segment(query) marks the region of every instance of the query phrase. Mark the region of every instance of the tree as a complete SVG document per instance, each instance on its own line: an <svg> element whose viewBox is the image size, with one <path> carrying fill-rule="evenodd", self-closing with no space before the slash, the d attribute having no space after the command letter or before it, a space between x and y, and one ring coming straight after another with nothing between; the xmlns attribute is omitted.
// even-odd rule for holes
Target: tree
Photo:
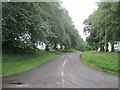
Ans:
<svg viewBox="0 0 120 90"><path fill-rule="evenodd" d="M69 15L67 10L66 10L60 6L60 3L54 2L56 3L45 2L39 3L41 2L18 2L20 3L14 2L4 2L2 8L3 9L2 12L3 16L2 23L2 34L3 36L2 41L3 49L11 49L11 51L15 51L30 52L30 51L34 52L38 50L37 47L40 43L45 43L46 47L47 52L48 51L51 49L57 49L57 45L61 45L61 50L64 45L65 49L71 49L71 48L75 49L79 49L83 42L81 36L80 38L79 32L75 28Z"/></svg>
<svg viewBox="0 0 120 90"><path fill-rule="evenodd" d="M84 21L85 26L86 25L84 29L84 32L88 33L87 32L91 33L90 34L90 36L89 36L87 41L88 41L91 47L93 46L93 43L95 43L94 47L96 45L101 48L101 52L102 51L104 50L104 46L106 46L106 51L108 51L108 42L111 42L112 48L112 52L114 48L114 44L116 41L120 41L119 40L118 38L120 37L116 34L120 33L119 29L118 31L119 26L118 23L119 23L118 12L118 7L119 3L117 2L99 2L98 5L98 9L91 14L88 18L88 19Z"/></svg>

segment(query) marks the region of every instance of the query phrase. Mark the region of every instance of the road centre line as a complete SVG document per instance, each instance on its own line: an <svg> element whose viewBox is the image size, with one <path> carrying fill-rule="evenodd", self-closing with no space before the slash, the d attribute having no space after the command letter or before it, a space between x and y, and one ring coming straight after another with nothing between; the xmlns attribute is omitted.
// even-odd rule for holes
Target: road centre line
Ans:
<svg viewBox="0 0 120 90"><path fill-rule="evenodd" d="M64 66L67 60L66 58L63 64L63 66Z"/></svg>
<svg viewBox="0 0 120 90"><path fill-rule="evenodd" d="M62 78L64 76L64 72L62 72L61 74Z"/></svg>
<svg viewBox="0 0 120 90"><path fill-rule="evenodd" d="M72 55L70 56L69 57L69 58L73 56Z"/></svg>

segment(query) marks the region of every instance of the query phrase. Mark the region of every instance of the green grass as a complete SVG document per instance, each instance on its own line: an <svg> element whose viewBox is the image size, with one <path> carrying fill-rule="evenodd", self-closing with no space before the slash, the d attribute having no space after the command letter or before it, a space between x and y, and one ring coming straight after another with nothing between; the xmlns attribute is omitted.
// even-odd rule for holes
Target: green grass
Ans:
<svg viewBox="0 0 120 90"><path fill-rule="evenodd" d="M47 62L48 61L56 58L63 54L64 53L59 54L42 52L43 53L40 53L32 55L31 54L19 55L9 54L11 55L3 54L2 59L2 76L8 76L6 75L16 74L30 70L42 64Z"/></svg>
<svg viewBox="0 0 120 90"><path fill-rule="evenodd" d="M89 65L90 65L90 66L103 71L105 72L109 72L114 74L118 74L118 53L109 53L105 52L107 53L103 52L91 51L87 52L84 52L83 55L83 62Z"/></svg>

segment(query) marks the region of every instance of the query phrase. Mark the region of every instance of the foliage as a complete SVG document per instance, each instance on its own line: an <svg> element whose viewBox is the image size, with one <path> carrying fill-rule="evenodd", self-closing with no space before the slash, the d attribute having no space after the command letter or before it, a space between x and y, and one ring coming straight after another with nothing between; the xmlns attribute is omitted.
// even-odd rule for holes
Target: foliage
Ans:
<svg viewBox="0 0 120 90"><path fill-rule="evenodd" d="M105 52L107 53L104 52L90 51L86 52L84 52L83 55L83 62L86 63L92 67L93 67L106 72L110 72L116 74L118 74L118 68L119 70L118 63L118 54L116 53L109 53Z"/></svg>
<svg viewBox="0 0 120 90"><path fill-rule="evenodd" d="M106 46L106 49L108 52L107 47L108 49L108 42L110 42L112 46L112 51L114 50L114 46L113 46L116 41L120 41L120 29L119 22L120 24L119 10L120 12L119 8L119 4L120 6L119 2L99 2L98 5L98 9L93 12L84 22L85 25L84 32L89 33L91 34L89 35L91 36L87 37L87 41L89 45L90 45L92 50L97 50L99 46L100 47L102 52L104 50L104 46ZM106 41L106 45L105 44Z"/></svg>
<svg viewBox="0 0 120 90"><path fill-rule="evenodd" d="M79 33L75 28L69 15L67 11L62 7L61 7L59 3L53 2L55 3L47 2L49 3L45 2L18 2L20 3L14 2L3 2L2 7L2 37L2 42L3 50L12 51L16 51L20 52L20 51L24 52L28 52L32 51L33 52L38 51L37 47L41 42L46 44L46 49L48 52L51 48L53 49L57 49L57 45L60 45L61 47L62 50L64 45L65 49L67 49L73 48L74 49L80 49L83 42L82 38L80 37Z"/></svg>
<svg viewBox="0 0 120 90"><path fill-rule="evenodd" d="M61 52L59 55L57 54L50 53L42 51L43 52L41 52L34 54L30 54L32 55L28 54L21 55L17 54L18 55L12 54L4 54L3 52L3 56L2 69L2 76L6 76L8 75L15 74L27 71L37 67L38 66L42 64L47 62L48 61L58 57L59 56L63 54Z"/></svg>

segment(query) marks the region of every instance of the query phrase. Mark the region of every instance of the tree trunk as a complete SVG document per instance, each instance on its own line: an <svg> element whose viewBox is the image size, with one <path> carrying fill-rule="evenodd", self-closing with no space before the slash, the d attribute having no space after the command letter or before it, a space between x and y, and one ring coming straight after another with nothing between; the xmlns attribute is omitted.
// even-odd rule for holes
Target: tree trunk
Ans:
<svg viewBox="0 0 120 90"><path fill-rule="evenodd" d="M98 50L98 46L96 44L95 46L95 50L97 51Z"/></svg>
<svg viewBox="0 0 120 90"><path fill-rule="evenodd" d="M110 51L108 49L108 43L107 41L106 48L106 52Z"/></svg>
<svg viewBox="0 0 120 90"><path fill-rule="evenodd" d="M101 52L105 51L104 50L104 46L101 46L100 49Z"/></svg>
<svg viewBox="0 0 120 90"><path fill-rule="evenodd" d="M114 50L114 44L115 43L111 42L111 52L115 51Z"/></svg>
<svg viewBox="0 0 120 90"><path fill-rule="evenodd" d="M62 47L62 44L60 44L60 49L64 49Z"/></svg>
<svg viewBox="0 0 120 90"><path fill-rule="evenodd" d="M53 49L56 50L57 50L57 44L55 42Z"/></svg>
<svg viewBox="0 0 120 90"><path fill-rule="evenodd" d="M49 51L49 47L50 46L46 45L46 51Z"/></svg>

